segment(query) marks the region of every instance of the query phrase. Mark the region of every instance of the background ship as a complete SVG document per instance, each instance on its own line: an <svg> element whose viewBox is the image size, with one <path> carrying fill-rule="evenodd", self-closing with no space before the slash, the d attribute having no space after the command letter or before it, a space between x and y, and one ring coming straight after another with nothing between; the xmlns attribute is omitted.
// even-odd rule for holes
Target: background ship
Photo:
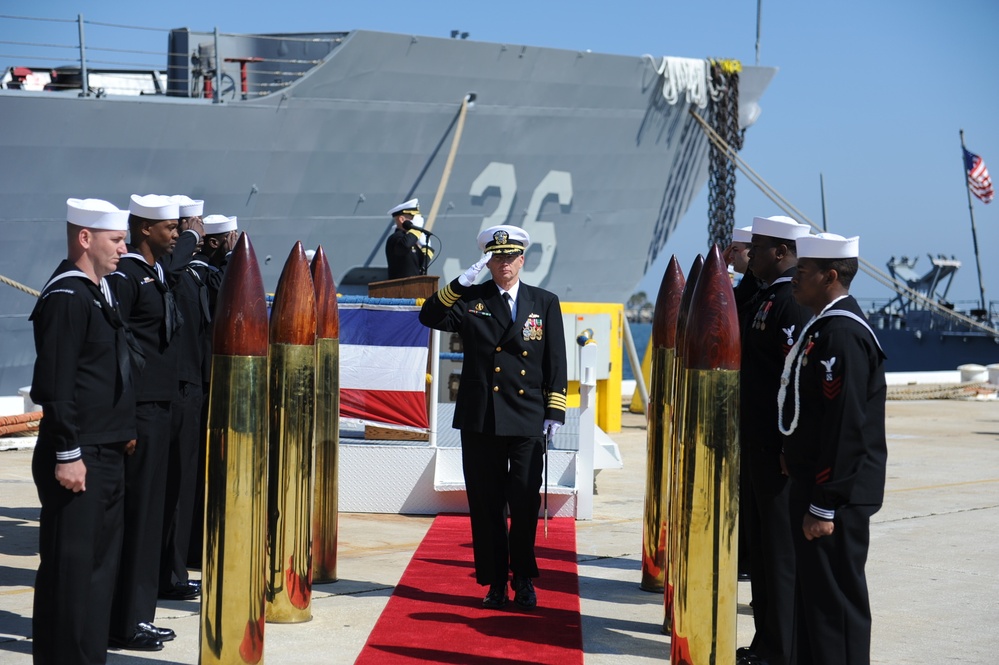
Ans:
<svg viewBox="0 0 999 665"><path fill-rule="evenodd" d="M885 370L895 372L953 371L964 365L983 365L999 362L999 327L993 303L984 310L979 302L976 307L963 309L948 299L949 289L962 262L952 257L928 255L929 267L922 273L916 271L918 259L892 257L887 264L888 271L900 286L891 300L869 305L867 316L886 354Z"/></svg>
<svg viewBox="0 0 999 665"><path fill-rule="evenodd" d="M102 69L86 61L61 68L9 68L0 91L0 114L8 131L0 133L0 176L5 193L0 215L0 274L38 290L65 252L64 214L67 197L101 197L124 207L131 193L185 194L206 200L206 213L232 214L252 237L267 288L273 289L293 241L324 246L339 284L382 277L384 239L391 225L386 211L398 202L418 195L426 214L441 182L446 181L433 229L442 247L430 272L451 279L479 256L473 240L479 230L500 222L524 226L534 238L523 276L571 301L624 302L704 184L708 173L708 142L687 112L702 81L692 80L690 90L663 76L659 59L364 31L268 35L231 35L172 30L162 69ZM28 317L35 298L0 284L0 392L9 393L29 383L34 351ZM740 125L746 128L759 114L758 101L776 69L746 66L739 82ZM458 129L463 101L470 101L452 168L445 178L445 165ZM663 90L680 98L667 103Z"/></svg>

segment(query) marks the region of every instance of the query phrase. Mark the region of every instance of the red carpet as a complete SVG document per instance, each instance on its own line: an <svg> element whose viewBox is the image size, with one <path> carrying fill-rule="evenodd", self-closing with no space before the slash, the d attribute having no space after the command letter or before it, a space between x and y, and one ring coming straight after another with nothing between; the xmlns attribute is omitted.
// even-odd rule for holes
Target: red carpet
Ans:
<svg viewBox="0 0 999 665"><path fill-rule="evenodd" d="M488 588L475 583L469 519L467 515L440 515L436 519L412 559L356 661L356 665L373 665L427 663L449 663L467 665L498 665L502 663L577 665L583 662L574 519L570 518L549 519L549 536L544 539L543 520L539 521L536 549L540 576L534 580L539 606L533 610L523 610L511 601L502 610L483 609L481 602Z"/></svg>

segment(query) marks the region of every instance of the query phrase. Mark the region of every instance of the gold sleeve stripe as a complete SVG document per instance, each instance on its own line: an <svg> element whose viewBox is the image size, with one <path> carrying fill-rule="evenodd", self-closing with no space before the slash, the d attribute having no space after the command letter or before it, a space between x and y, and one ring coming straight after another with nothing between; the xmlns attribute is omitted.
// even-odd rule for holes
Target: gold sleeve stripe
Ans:
<svg viewBox="0 0 999 665"><path fill-rule="evenodd" d="M547 407L562 410L566 410L566 396L559 393L553 393L548 396L547 403Z"/></svg>
<svg viewBox="0 0 999 665"><path fill-rule="evenodd" d="M442 304L447 307L450 307L459 299L460 295L453 290L449 283L439 290L437 294Z"/></svg>

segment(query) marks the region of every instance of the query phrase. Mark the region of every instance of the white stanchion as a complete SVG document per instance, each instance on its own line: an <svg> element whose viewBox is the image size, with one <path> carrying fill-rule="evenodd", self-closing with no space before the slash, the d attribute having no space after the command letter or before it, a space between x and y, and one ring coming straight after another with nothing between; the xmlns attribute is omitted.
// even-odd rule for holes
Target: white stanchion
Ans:
<svg viewBox="0 0 999 665"><path fill-rule="evenodd" d="M436 448L437 444L438 422L438 401L440 365L440 332L435 329L431 329L430 343L431 363L430 361L431 375L430 402L429 417L429 447Z"/></svg>
<svg viewBox="0 0 999 665"><path fill-rule="evenodd" d="M576 488L577 492L576 513L576 520L591 520L593 513L594 458L597 397L596 367L597 357L597 344L591 339L581 339L582 344L580 349L579 364L581 371L580 391L579 446L576 468Z"/></svg>

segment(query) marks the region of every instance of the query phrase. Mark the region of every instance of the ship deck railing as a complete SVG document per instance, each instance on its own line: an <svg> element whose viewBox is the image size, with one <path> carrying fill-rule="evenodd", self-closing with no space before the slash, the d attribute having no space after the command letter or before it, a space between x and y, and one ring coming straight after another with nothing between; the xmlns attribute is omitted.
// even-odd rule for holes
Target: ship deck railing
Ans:
<svg viewBox="0 0 999 665"><path fill-rule="evenodd" d="M86 20L82 17L59 19L0 14L0 36L18 35L20 39L0 39L0 93L7 90L75 93L93 97L158 95L201 100L207 102L252 100L272 95L294 84L318 65L343 41L348 32L288 34L246 34L221 32L216 28L202 31L143 27ZM158 33L165 39L163 51L149 51L150 33Z"/></svg>

